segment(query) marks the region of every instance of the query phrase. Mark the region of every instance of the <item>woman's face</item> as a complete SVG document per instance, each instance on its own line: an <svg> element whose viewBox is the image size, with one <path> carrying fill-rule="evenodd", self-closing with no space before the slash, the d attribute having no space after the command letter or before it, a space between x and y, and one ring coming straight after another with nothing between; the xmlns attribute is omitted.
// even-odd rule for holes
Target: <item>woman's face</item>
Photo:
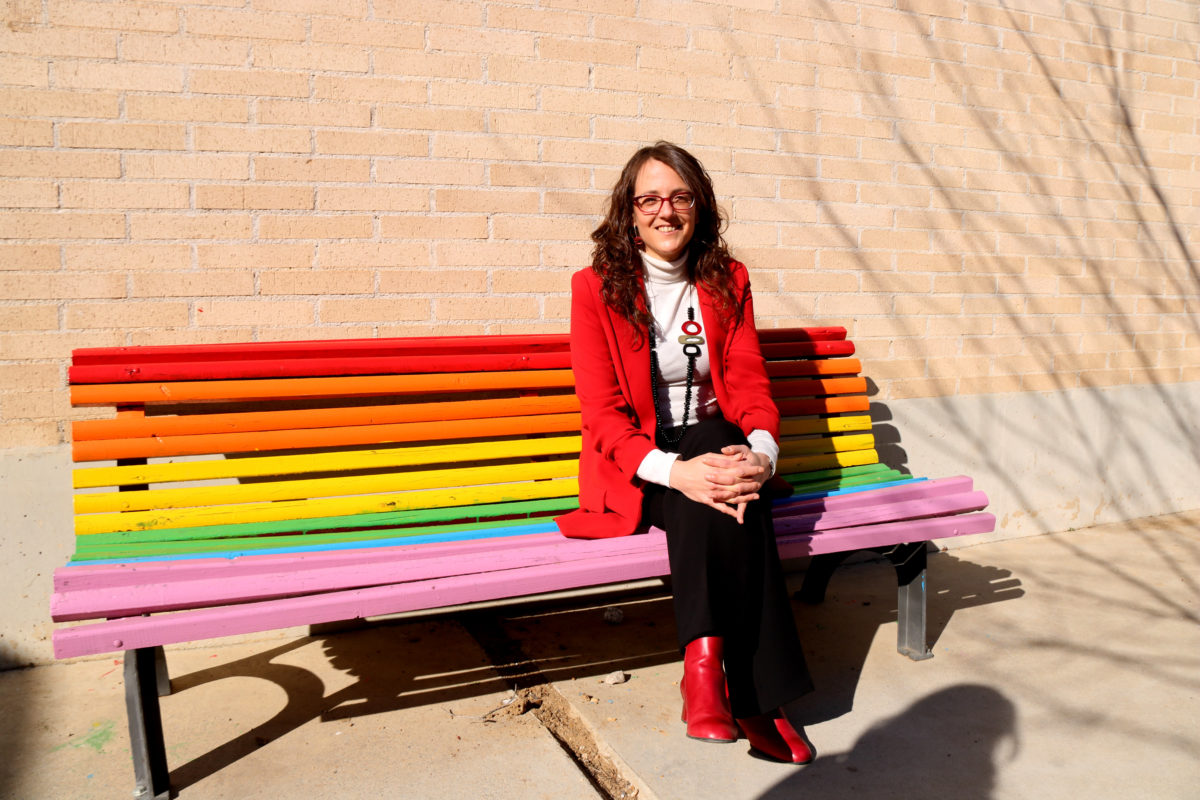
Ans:
<svg viewBox="0 0 1200 800"><path fill-rule="evenodd" d="M696 208L679 210L668 200L664 200L653 214L639 210L635 201L633 212L633 223L645 244L645 252L662 260L673 261L685 253L694 232ZM675 171L665 163L651 159L643 165L636 176L633 195L635 199L647 195L656 195L661 198L669 198L681 192L691 193L691 189Z"/></svg>

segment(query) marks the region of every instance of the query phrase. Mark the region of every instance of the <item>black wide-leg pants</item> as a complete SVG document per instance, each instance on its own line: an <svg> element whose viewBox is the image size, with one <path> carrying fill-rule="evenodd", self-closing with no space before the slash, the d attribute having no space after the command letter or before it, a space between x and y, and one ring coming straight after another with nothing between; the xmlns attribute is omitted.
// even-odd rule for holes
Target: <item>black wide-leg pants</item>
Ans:
<svg viewBox="0 0 1200 800"><path fill-rule="evenodd" d="M695 638L714 636L724 639L725 666L734 717L743 718L770 712L812 690L813 686L801 647L780 564L768 498L748 504L743 523L708 506L692 501L676 490L654 485L648 487L643 520L666 530L679 645L682 649ZM675 447L659 441L660 448L677 452L684 460L707 453L719 453L725 445L749 443L738 427L719 417L703 421L689 428Z"/></svg>

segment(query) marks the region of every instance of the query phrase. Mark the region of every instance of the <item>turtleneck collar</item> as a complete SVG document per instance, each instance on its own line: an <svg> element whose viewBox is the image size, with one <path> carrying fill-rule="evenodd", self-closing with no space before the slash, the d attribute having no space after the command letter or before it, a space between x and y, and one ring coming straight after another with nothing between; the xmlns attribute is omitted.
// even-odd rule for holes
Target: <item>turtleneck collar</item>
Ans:
<svg viewBox="0 0 1200 800"><path fill-rule="evenodd" d="M676 283L687 280L687 268L688 254L686 253L678 259L669 262L643 252L641 256L644 269L647 280L654 283Z"/></svg>

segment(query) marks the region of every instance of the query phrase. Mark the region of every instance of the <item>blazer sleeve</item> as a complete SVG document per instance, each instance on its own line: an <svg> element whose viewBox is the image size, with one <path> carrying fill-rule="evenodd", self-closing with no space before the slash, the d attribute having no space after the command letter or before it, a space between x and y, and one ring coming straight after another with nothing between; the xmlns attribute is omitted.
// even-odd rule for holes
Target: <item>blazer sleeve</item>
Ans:
<svg viewBox="0 0 1200 800"><path fill-rule="evenodd" d="M591 271L585 269L576 273L572 280L571 345L571 360L577 395L580 401L584 447L591 447L607 461L612 462L629 482L635 480L637 470L647 454L655 447L653 440L641 430L626 387L622 385L612 351L622 345L608 317L599 293L599 286Z"/></svg>
<svg viewBox="0 0 1200 800"><path fill-rule="evenodd" d="M734 288L741 301L743 314L740 324L728 331L723 353L724 381L728 402L735 418L731 419L745 433L758 429L766 430L779 442L780 416L771 394L770 383L755 324L752 295L748 273L744 265L735 261L733 265Z"/></svg>

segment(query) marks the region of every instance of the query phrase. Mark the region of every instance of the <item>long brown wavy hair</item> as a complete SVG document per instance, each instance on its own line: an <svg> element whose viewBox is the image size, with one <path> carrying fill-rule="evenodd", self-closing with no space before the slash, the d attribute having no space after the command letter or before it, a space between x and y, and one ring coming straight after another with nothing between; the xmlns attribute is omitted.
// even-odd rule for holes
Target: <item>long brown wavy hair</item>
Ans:
<svg viewBox="0 0 1200 800"><path fill-rule="evenodd" d="M646 161L655 160L667 165L679 175L696 198L692 213L694 217L694 232L688 246L689 280L703 287L717 299L717 305L732 327L741 323L743 299L736 297L732 285L730 265L732 257L722 235L726 220L716 202L711 180L704 167L692 154L671 142L659 141L653 145L639 149L626 164L612 192L604 219L591 235L595 245L592 252L592 268L600 278L602 299L642 335L649 331L653 321L640 277L643 269L640 254L635 244L633 193L637 175Z"/></svg>

